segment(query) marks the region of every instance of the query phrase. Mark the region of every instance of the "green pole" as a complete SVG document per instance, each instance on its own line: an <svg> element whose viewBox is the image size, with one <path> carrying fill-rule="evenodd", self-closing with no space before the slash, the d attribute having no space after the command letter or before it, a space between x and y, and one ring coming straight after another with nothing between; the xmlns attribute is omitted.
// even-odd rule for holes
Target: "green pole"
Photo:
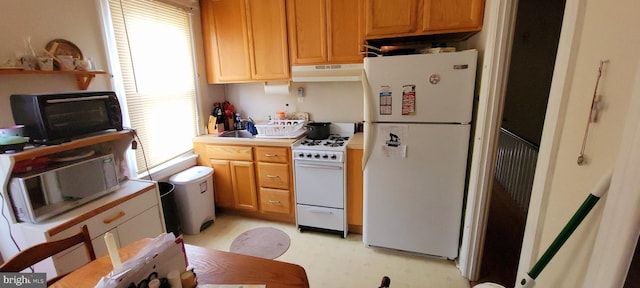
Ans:
<svg viewBox="0 0 640 288"><path fill-rule="evenodd" d="M596 204L600 198L592 194L590 194L567 224L534 266L528 273L532 279L536 279L542 271L580 224Z"/></svg>

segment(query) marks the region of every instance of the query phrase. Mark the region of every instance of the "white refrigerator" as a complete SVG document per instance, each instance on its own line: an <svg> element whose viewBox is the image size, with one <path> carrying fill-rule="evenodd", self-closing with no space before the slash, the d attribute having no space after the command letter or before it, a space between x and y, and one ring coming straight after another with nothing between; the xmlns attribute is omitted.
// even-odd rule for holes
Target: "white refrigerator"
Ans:
<svg viewBox="0 0 640 288"><path fill-rule="evenodd" d="M477 50L435 54L423 54L364 58L365 76L363 82L365 98L364 171L364 209L363 242L368 246L388 248L451 259L457 258L461 231L465 182L473 105L477 56Z"/></svg>

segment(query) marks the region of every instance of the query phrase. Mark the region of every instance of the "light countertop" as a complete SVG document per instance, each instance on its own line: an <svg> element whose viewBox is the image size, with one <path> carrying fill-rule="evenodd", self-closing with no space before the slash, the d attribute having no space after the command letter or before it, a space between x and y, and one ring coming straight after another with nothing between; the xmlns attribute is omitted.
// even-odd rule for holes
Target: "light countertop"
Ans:
<svg viewBox="0 0 640 288"><path fill-rule="evenodd" d="M193 138L193 142L199 143L214 144L244 145L274 146L283 147L289 147L297 140L303 137L305 135L302 135L296 138L261 138L257 137L253 138L246 138L224 137L218 137L217 134L208 134L199 136Z"/></svg>
<svg viewBox="0 0 640 288"><path fill-rule="evenodd" d="M364 140L363 137L363 133L355 133L352 138L348 143L347 148L350 149L363 149Z"/></svg>
<svg viewBox="0 0 640 288"><path fill-rule="evenodd" d="M199 136L193 138L193 142L199 143L214 144L244 145L274 146L285 147L289 147L297 140L303 137L304 135L299 137L290 139L268 138L245 138L223 137L218 137L217 134L208 134ZM355 133L348 144L348 149L363 149L363 133Z"/></svg>

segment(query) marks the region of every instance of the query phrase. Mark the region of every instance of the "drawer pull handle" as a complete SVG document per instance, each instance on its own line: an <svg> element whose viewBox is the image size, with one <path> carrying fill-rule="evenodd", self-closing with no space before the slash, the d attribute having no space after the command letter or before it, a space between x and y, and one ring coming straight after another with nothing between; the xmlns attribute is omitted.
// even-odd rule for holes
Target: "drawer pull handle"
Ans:
<svg viewBox="0 0 640 288"><path fill-rule="evenodd" d="M275 154L265 154L266 157L276 157L279 155Z"/></svg>
<svg viewBox="0 0 640 288"><path fill-rule="evenodd" d="M312 212L310 213L323 214L331 215L334 213L331 211L322 210L314 209L313 209L308 211Z"/></svg>
<svg viewBox="0 0 640 288"><path fill-rule="evenodd" d="M105 224L109 224L122 217L125 216L125 212L123 211L121 211L116 214L110 217L103 220L104 225Z"/></svg>
<svg viewBox="0 0 640 288"><path fill-rule="evenodd" d="M279 176L277 175L267 175L267 178L279 178Z"/></svg>
<svg viewBox="0 0 640 288"><path fill-rule="evenodd" d="M282 202L278 200L269 200L268 202L271 204L279 204Z"/></svg>

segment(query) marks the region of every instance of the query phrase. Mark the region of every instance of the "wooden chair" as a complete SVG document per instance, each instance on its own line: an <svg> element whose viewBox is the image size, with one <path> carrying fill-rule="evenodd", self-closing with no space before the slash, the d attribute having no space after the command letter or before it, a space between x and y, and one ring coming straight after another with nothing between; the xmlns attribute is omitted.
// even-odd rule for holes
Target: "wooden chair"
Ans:
<svg viewBox="0 0 640 288"><path fill-rule="evenodd" d="M20 272L37 263L43 260L78 244L83 243L86 249L87 255L91 261L96 259L94 250L88 230L87 226L85 224L79 233L64 239L38 244L23 250L0 266L0 272ZM59 275L47 281L47 286L51 285L65 275Z"/></svg>
<svg viewBox="0 0 640 288"><path fill-rule="evenodd" d="M391 281L389 277L388 276L384 276L381 281L381 283L379 287L380 288L389 288L390 286Z"/></svg>

